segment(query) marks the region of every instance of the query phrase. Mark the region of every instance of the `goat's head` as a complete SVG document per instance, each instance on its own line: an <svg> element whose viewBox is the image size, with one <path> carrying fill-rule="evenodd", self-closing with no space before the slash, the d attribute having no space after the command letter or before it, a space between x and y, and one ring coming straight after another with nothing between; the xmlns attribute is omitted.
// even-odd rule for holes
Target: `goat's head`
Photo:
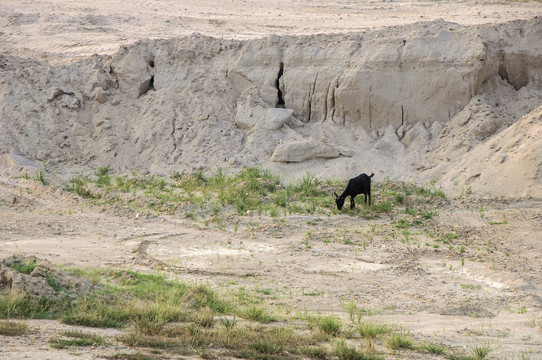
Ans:
<svg viewBox="0 0 542 360"><path fill-rule="evenodd" d="M336 205L337 205L338 210L341 210L344 204L345 198L338 196L334 191Z"/></svg>

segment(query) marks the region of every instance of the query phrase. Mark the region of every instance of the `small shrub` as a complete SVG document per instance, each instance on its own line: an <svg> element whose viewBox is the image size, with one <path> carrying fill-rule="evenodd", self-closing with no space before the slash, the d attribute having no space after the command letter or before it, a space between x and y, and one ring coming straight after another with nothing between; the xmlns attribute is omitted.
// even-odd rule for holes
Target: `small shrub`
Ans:
<svg viewBox="0 0 542 360"><path fill-rule="evenodd" d="M244 310L243 314L246 319L256 321L262 323L269 323L277 319L272 315L271 315L267 309L260 305L250 305Z"/></svg>
<svg viewBox="0 0 542 360"><path fill-rule="evenodd" d="M46 281L49 286L57 293L63 290L64 289L58 282L54 275L49 272L47 272L46 275Z"/></svg>
<svg viewBox="0 0 542 360"><path fill-rule="evenodd" d="M341 332L342 324L341 320L334 316L330 315L328 316L322 317L317 320L317 324L319 329L325 333L331 335L337 335Z"/></svg>
<svg viewBox="0 0 542 360"><path fill-rule="evenodd" d="M104 166L99 168L95 171L95 176L96 174L97 178L96 184L100 187L106 187L111 185L111 178L109 174L110 168L109 166Z"/></svg>
<svg viewBox="0 0 542 360"><path fill-rule="evenodd" d="M399 348L412 349L414 348L414 345L412 339L408 337L401 334L394 334L388 339L387 344L390 348L395 350Z"/></svg>

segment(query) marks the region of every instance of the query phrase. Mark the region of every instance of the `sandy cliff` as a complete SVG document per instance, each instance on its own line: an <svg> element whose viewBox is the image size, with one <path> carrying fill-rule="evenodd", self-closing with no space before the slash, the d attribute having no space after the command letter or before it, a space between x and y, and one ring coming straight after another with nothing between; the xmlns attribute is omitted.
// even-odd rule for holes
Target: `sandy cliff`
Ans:
<svg viewBox="0 0 542 360"><path fill-rule="evenodd" d="M534 141L523 141L521 134L534 133L539 122L519 119L539 119L534 111L542 102L542 18L493 25L465 26L440 20L393 27L353 34L292 36L270 36L247 40L219 39L196 34L176 39L144 40L122 47L112 55L97 55L69 64L53 64L6 54L0 54L0 154L11 158L19 156L40 166L44 164L63 173L91 171L99 166L109 165L122 173L130 170L168 173L199 168L237 168L243 165L259 165L281 172L286 180L311 172L322 177L350 177L360 172L376 172L379 178L388 177L422 182L432 179L452 191L470 190L497 194L542 196L542 181L533 168L540 164L541 147ZM501 173L521 174L520 168L528 173L521 182L491 180ZM511 131L518 140L505 147L494 145L510 138ZM521 156L511 156L517 149L521 145Z"/></svg>

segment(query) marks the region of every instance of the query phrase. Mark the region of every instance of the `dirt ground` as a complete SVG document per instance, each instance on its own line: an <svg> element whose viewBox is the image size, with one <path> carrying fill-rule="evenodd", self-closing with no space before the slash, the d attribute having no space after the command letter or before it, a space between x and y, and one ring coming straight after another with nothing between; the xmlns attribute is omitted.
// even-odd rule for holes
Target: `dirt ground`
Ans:
<svg viewBox="0 0 542 360"><path fill-rule="evenodd" d="M542 256L542 201L535 199L476 198L472 195L457 199L444 199L432 205L436 215L421 229L402 232L396 220L386 216L368 220L355 216L287 215L279 220L257 214L231 217L231 223L237 224L222 229L180 216L155 216L140 214L120 206L100 207L69 193L47 187L36 181L3 177L0 181L0 253L3 257L20 253L37 256L63 266L85 268L105 267L146 271L164 271L182 281L207 282L224 292L242 287L250 291L265 294L265 301L279 309L337 314L348 321L347 304L356 304L371 320L405 328L420 340L427 340L469 350L482 344L491 346L491 357L501 359L542 358L542 297L542 270L538 265ZM22 338L2 338L0 358L12 359L27 358L39 359L76 357L72 352L52 349L46 344L48 340L67 326L49 321L29 321L32 334ZM122 350L122 346L111 346L78 351L77 358L94 358ZM445 245L434 246L432 234L456 233L455 252ZM84 329L113 336L115 331L109 330ZM465 249L459 254L456 250L462 243Z"/></svg>
<svg viewBox="0 0 542 360"><path fill-rule="evenodd" d="M208 282L224 291L231 287L243 287L255 291L266 289L266 303L294 311L331 312L347 318L346 304L352 301L368 311L373 320L404 327L419 339L429 339L468 351L477 345L488 344L492 350L489 357L501 359L542 359L542 199L480 198L474 194L433 204L436 216L428 222L426 231L404 233L396 228L396 220L386 217L368 220L346 215L329 217L288 215L280 222L258 214L230 218L237 228L223 230L176 216L147 216L119 206L99 207L68 193L46 187L35 181L2 176L0 180L0 259L19 253L39 256L61 266L128 268L144 271L164 271L184 281ZM351 32L441 18L463 24L494 23L542 15L542 2L442 1L297 1L229 0L219 7L211 0L184 1L61 0L39 1L2 0L0 4L0 47L6 53L55 62L69 62L94 53L112 53L122 44L145 38L176 37L198 32L213 36L229 38L251 38L269 34L305 34ZM68 327L56 321L27 321L32 334L24 337L0 337L0 359L93 359L124 349L122 345L76 350L54 350L48 346L48 339ZM466 248L460 256L443 245L436 247L433 240L426 235L431 232L458 234L457 242ZM114 337L117 330L85 329Z"/></svg>

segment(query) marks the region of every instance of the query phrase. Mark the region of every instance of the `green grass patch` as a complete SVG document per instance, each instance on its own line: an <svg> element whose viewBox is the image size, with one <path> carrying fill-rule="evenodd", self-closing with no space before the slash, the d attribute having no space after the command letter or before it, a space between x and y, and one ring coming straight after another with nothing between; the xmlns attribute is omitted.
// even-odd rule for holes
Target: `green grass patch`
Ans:
<svg viewBox="0 0 542 360"><path fill-rule="evenodd" d="M35 261L33 260L29 260L31 261L21 262L16 262L11 265L11 268L23 274L27 274L28 275L32 273L36 267L37 265Z"/></svg>

